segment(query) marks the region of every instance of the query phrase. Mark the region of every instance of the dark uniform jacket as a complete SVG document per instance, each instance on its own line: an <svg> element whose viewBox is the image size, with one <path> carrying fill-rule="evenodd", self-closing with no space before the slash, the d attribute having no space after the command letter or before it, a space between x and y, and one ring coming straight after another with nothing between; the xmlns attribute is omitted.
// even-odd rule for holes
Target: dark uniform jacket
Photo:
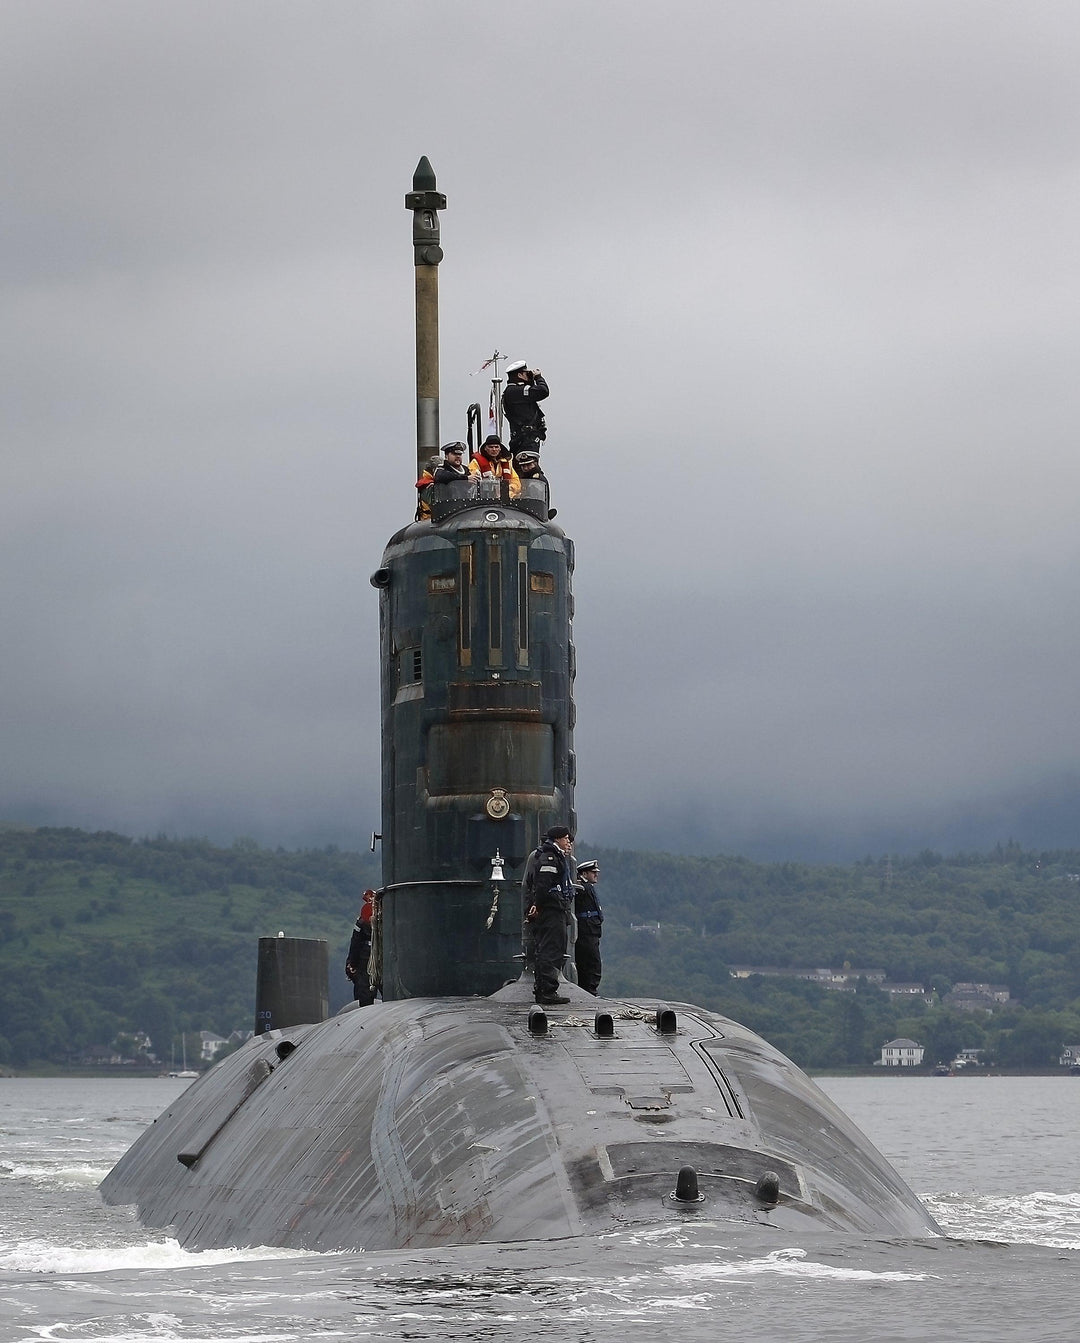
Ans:
<svg viewBox="0 0 1080 1343"><path fill-rule="evenodd" d="M574 883L570 860L554 842L545 839L530 858L526 870L525 883L526 897L540 912L558 906L568 911L573 892Z"/></svg>
<svg viewBox="0 0 1080 1343"><path fill-rule="evenodd" d="M575 914L578 925L578 939L589 937L599 939L602 932L603 913L597 898L595 882L582 881L575 885Z"/></svg>
<svg viewBox="0 0 1080 1343"><path fill-rule="evenodd" d="M347 956L346 964L352 966L357 976L362 976L366 978L368 962L370 956L372 939L371 923L365 922L358 918L354 924Z"/></svg>
<svg viewBox="0 0 1080 1343"><path fill-rule="evenodd" d="M531 383L513 382L509 383L503 393L503 406L505 415L511 427L511 439L526 436L542 442L546 436L546 425L543 411L537 403L549 396L549 389L545 379L538 375Z"/></svg>
<svg viewBox="0 0 1080 1343"><path fill-rule="evenodd" d="M433 478L435 483L442 483L468 479L470 473L468 469L463 463L455 466L445 462L436 467Z"/></svg>

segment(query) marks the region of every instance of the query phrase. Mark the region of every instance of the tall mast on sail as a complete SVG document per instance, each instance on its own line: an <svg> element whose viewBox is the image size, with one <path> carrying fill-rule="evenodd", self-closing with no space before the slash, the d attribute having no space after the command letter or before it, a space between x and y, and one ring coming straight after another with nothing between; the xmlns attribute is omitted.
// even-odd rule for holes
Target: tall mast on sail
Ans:
<svg viewBox="0 0 1080 1343"><path fill-rule="evenodd" d="M431 456L438 452L440 444L439 419L439 334L438 267L444 255L440 243L439 210L446 208L446 196L436 190L436 176L427 157L422 156L414 173L412 189L405 197L405 208L413 212L413 232L415 288L417 443L417 476L421 475Z"/></svg>

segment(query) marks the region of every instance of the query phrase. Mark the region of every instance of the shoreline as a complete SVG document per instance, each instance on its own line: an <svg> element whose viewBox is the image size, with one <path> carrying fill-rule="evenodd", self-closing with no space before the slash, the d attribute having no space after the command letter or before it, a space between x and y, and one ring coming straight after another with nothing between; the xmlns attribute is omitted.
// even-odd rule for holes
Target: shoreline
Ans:
<svg viewBox="0 0 1080 1343"><path fill-rule="evenodd" d="M926 1068L882 1068L866 1066L846 1069L803 1070L810 1078L903 1078L918 1077L942 1080L963 1078L1018 1077L1060 1077L1068 1079L1077 1076L1067 1069L1059 1067L1025 1068L1008 1068L986 1067L960 1070L954 1073L939 1075ZM197 1080L173 1077L156 1069L132 1069L103 1067L69 1068L44 1066L19 1071L0 1069L0 1082L11 1080L71 1080L94 1079L125 1080Z"/></svg>
<svg viewBox="0 0 1080 1343"><path fill-rule="evenodd" d="M900 1068L896 1067L882 1068L868 1066L860 1068L816 1070L804 1070L811 1078L828 1077L881 1077L919 1077L943 1080L962 1078L1017 1077L1056 1077L1069 1078L1075 1076L1069 1069L1058 1066L1022 1068L1006 1068L994 1066L967 1068L939 1075L931 1068Z"/></svg>

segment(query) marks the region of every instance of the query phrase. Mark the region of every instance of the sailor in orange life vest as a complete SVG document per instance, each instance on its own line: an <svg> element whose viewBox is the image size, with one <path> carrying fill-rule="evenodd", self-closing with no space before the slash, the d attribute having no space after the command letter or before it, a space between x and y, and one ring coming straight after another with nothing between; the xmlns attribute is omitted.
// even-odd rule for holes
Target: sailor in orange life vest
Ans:
<svg viewBox="0 0 1080 1343"><path fill-rule="evenodd" d="M429 486L434 482L435 472L439 469L442 459L436 455L429 459L428 466L421 474L416 483L418 498L415 521L431 520L431 513L430 504L425 494Z"/></svg>
<svg viewBox="0 0 1080 1343"><path fill-rule="evenodd" d="M370 985L368 968L371 949L372 934L371 925L374 892L369 889L364 892L361 910L354 925L345 967L345 975L353 984L353 997L360 1006L371 1005L375 1000L375 991Z"/></svg>
<svg viewBox="0 0 1080 1343"><path fill-rule="evenodd" d="M468 465L470 473L484 477L491 477L509 483L511 496L515 497L521 487L508 450L496 434L489 434Z"/></svg>

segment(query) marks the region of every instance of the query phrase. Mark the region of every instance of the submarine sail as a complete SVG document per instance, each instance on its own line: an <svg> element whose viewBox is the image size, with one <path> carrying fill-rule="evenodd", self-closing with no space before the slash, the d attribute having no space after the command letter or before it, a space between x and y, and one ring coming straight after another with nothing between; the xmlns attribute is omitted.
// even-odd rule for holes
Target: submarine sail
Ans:
<svg viewBox="0 0 1080 1343"><path fill-rule="evenodd" d="M517 875L546 828L559 822L575 828L574 802L572 597L573 545L549 519L548 482L473 477L428 485L425 517L394 534L371 581L380 593L383 887L379 902L382 999L494 992L520 971L522 909L518 882L493 893L488 882L496 860ZM419 163L405 207L412 211L416 302L417 465L423 473L438 433L438 267L443 255L438 211L447 204L426 157Z"/></svg>
<svg viewBox="0 0 1080 1343"><path fill-rule="evenodd" d="M197 1081L138 1139L100 1186L106 1202L133 1203L146 1226L169 1228L189 1248L268 1245L313 1249L387 1248L533 1239L669 1224L704 1215L766 1234L812 1229L904 1236L937 1235L938 1227L897 1173L845 1116L792 1062L745 1026L691 1004L599 999L567 982L565 1011L537 1007L522 967L520 875L528 853L549 825L575 826L573 544L553 522L546 481L471 478L425 486L427 515L392 535L374 575L380 614L383 869L372 963L381 981L383 1001L304 1024L284 1008L263 1031ZM439 442L438 267L443 257L439 213L447 204L424 157L404 202L413 215L416 322L418 475Z"/></svg>

